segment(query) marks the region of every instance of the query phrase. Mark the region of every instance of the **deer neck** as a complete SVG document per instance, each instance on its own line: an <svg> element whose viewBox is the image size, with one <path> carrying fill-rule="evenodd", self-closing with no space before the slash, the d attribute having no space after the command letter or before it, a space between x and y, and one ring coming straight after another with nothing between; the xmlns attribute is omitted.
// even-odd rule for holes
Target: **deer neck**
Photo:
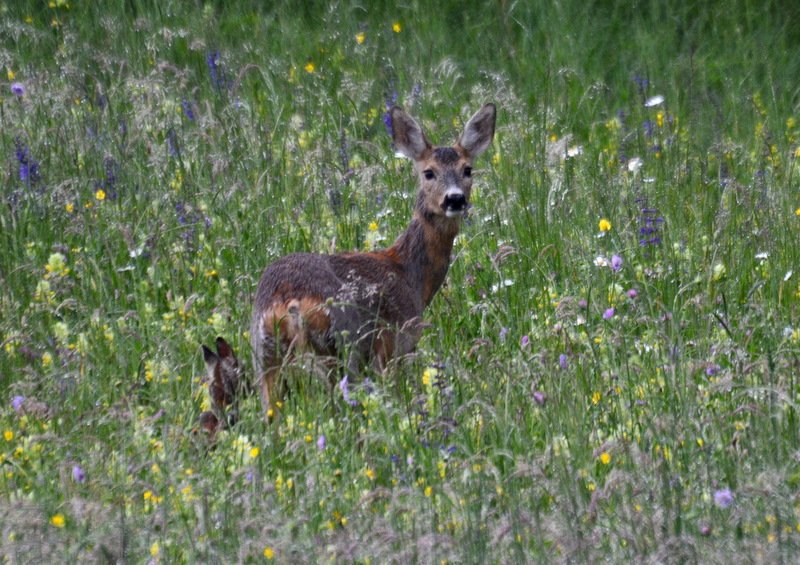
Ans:
<svg viewBox="0 0 800 565"><path fill-rule="evenodd" d="M454 240L460 229L460 219L444 218L425 214L417 208L408 227L386 252L401 264L409 285L418 292L424 306L429 304L442 284L448 271Z"/></svg>

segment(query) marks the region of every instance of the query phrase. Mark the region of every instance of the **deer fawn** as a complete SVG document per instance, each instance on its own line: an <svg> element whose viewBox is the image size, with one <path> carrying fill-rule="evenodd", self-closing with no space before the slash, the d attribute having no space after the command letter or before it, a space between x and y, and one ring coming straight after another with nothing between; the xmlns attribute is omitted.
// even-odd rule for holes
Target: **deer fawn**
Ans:
<svg viewBox="0 0 800 565"><path fill-rule="evenodd" d="M197 420L196 431L206 431L213 440L219 427L226 427L233 424L238 416L236 411L235 398L239 390L239 368L238 361L231 346L223 338L217 337L216 342L217 354L202 344L203 354L208 376L212 410L201 413ZM234 403L234 408L228 416L225 411L226 407Z"/></svg>
<svg viewBox="0 0 800 565"><path fill-rule="evenodd" d="M495 135L496 105L489 103L476 112L468 122L455 145L451 147L434 147L415 120L399 107L391 108L392 134L396 149L413 161L419 186L412 219L404 233L387 249L375 252L346 252L329 255L295 252L273 262L263 272L256 292L250 330L253 369L259 381L261 399L268 421L278 416L277 403L283 398L285 382L281 374L284 363L305 351L327 356L345 358L348 371L354 374L368 364L381 371L390 359L413 352L422 332L421 315L442 284L448 271L453 243L468 205L472 183L472 161L490 146ZM223 386L225 406L234 400Z"/></svg>

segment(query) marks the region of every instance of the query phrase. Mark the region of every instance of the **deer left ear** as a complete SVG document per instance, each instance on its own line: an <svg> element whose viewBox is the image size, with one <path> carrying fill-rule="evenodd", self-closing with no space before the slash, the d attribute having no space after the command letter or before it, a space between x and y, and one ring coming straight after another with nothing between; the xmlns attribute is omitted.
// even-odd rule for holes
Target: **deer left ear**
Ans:
<svg viewBox="0 0 800 565"><path fill-rule="evenodd" d="M488 103L475 113L466 125L458 141L458 146L459 144L472 159L483 153L491 144L494 136L496 120L496 106L492 103Z"/></svg>

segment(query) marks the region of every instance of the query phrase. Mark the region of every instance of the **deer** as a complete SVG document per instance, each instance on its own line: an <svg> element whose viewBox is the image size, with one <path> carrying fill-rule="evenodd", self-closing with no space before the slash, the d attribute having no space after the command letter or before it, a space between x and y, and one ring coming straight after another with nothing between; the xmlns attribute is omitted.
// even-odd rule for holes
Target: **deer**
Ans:
<svg viewBox="0 0 800 565"><path fill-rule="evenodd" d="M238 416L235 400L240 388L240 371L239 362L231 345L223 337L217 337L215 345L217 352L215 353L205 345L201 345L207 373L207 379L212 410L202 412L197 419L194 431L197 435L201 432L206 433L211 440L215 439L218 429L233 426ZM226 408L232 405L234 409L227 413Z"/></svg>
<svg viewBox="0 0 800 565"><path fill-rule="evenodd" d="M422 314L444 282L450 263L454 242L468 208L473 179L472 170L474 160L490 146L494 138L496 119L496 106L488 102L469 119L455 145L434 147L418 123L399 106L390 109L392 138L397 151L412 161L419 186L411 219L406 229L388 249L366 252L349 251L332 254L292 253L274 261L262 271L255 295L249 334L253 366L267 424L277 419L287 385L285 375L287 365L304 353L342 360L348 374L357 375L369 366L382 372L391 360L401 358L414 351L423 331ZM224 395L222 408L234 400Z"/></svg>

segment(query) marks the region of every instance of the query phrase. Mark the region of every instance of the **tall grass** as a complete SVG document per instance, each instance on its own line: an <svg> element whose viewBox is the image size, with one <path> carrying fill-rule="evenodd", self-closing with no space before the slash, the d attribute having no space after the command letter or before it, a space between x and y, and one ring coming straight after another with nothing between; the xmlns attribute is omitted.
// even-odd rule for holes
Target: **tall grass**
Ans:
<svg viewBox="0 0 800 565"><path fill-rule="evenodd" d="M798 196L798 8L783 2L685 3L592 2L480 3L299 3L63 2L0 3L0 150L4 165L0 214L0 465L0 548L8 562L514 562L792 562L800 544L798 441ZM234 345L249 377L248 325L253 291L263 266L288 252L368 249L389 245L408 223L416 189L408 161L395 158L384 114L396 102L418 117L435 143L451 143L473 111L488 100L499 104L496 143L479 162L470 217L457 241L449 279L425 315L430 325L413 357L381 374L350 375L348 398L310 368L297 367L281 428L267 429L256 395L246 399L239 422L212 446L192 433L195 418L209 403L200 346L221 334Z"/></svg>

